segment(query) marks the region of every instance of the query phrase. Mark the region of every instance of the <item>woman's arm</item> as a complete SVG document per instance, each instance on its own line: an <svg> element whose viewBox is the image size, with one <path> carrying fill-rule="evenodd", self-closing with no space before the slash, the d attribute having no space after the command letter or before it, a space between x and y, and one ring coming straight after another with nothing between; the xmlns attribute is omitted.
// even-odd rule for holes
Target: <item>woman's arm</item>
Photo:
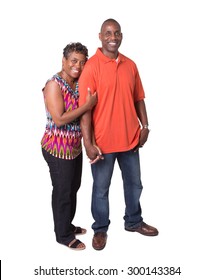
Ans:
<svg viewBox="0 0 214 280"><path fill-rule="evenodd" d="M63 97L62 96L61 91L58 85L55 81L52 81L48 82L44 90L45 102L47 109L50 113L52 117L55 124L59 127L68 123L69 123L79 117L87 111L92 109L94 105L95 105L97 101L97 97L96 93L92 94L91 93L89 88L88 91L88 95L86 101L86 103L74 110L65 112L64 103Z"/></svg>

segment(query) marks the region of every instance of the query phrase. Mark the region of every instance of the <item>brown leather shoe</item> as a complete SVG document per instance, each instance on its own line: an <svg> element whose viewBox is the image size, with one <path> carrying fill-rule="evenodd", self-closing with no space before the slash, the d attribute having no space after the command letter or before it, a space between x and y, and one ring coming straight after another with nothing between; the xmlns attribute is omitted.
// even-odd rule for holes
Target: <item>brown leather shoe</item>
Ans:
<svg viewBox="0 0 214 280"><path fill-rule="evenodd" d="M139 227L135 228L125 228L125 230L133 232L137 232L144 235L149 236L157 236L159 232L158 231L157 229L149 225L144 222L142 222L142 223Z"/></svg>
<svg viewBox="0 0 214 280"><path fill-rule="evenodd" d="M107 237L107 233L105 232L96 232L93 237L92 244L92 245L95 250L100 250L104 249L105 245L106 245Z"/></svg>

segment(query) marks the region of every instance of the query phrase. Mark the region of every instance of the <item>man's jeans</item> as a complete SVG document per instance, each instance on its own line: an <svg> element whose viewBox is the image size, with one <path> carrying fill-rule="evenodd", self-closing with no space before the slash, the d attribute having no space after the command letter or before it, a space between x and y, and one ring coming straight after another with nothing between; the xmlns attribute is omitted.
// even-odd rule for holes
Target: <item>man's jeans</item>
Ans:
<svg viewBox="0 0 214 280"><path fill-rule="evenodd" d="M140 167L139 152L134 152L133 150L126 152L121 152L108 154L104 154L104 160L101 160L91 166L92 170L93 180L92 207L92 214L95 221L92 226L93 232L101 232L99 231L107 232L110 223L109 214L109 189L113 172L115 161L117 159L122 175L124 191L125 203L126 206L124 219L125 221L125 227L134 228L140 225L143 220L141 216L140 195L141 197L142 188Z"/></svg>

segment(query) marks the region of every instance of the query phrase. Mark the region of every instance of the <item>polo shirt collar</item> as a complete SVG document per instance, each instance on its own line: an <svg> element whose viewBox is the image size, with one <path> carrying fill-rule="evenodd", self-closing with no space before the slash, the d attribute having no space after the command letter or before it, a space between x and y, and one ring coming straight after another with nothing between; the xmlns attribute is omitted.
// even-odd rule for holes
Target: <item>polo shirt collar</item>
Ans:
<svg viewBox="0 0 214 280"><path fill-rule="evenodd" d="M116 59L111 59L103 54L101 50L101 48L98 48L96 52L96 54L99 58L100 59L104 62L107 63L114 60ZM123 55L119 52L118 53L118 62L124 61L125 59Z"/></svg>

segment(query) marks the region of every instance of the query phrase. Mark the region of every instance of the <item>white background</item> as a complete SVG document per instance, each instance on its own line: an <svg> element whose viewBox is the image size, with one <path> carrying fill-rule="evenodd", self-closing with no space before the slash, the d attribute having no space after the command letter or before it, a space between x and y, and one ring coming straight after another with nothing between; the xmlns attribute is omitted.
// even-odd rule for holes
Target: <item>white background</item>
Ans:
<svg viewBox="0 0 214 280"><path fill-rule="evenodd" d="M168 279L213 279L213 197L212 190L214 186L213 171L214 154L213 149L214 138L213 131L213 92L214 56L213 29L214 23L212 1L135 0L131 1L110 0L106 1L91 0L71 1L63 0L9 1L0 4L1 41L0 46L1 96L1 179L0 210L0 258L2 262L2 280L21 279L114 279L131 279L127 274L127 267L181 266L182 275L169 276ZM78 196L78 205L74 223L87 228L88 233L80 238L88 246L84 251L76 252L56 243L53 228L51 205L51 184L47 166L41 155L40 142L45 126L45 113L41 89L48 78L61 69L62 51L66 44L72 41L79 41L88 47L90 57L100 45L98 35L102 22L110 17L115 18L121 25L124 39L120 48L120 52L130 57L137 63L146 93L146 102L151 132L147 144L140 150L142 169L142 180L144 188L141 200L144 220L148 223L157 227L160 232L159 236L152 238L124 231L123 226L124 204L122 185L119 169L116 165L110 191L110 215L111 221L106 248L99 252L94 250L91 245L92 237L90 203L92 182L89 163L85 155L82 183ZM41 268L88 268L91 264L92 268L117 268L125 271L118 276L34 276L34 269ZM167 276L138 276L134 279L163 279Z"/></svg>

